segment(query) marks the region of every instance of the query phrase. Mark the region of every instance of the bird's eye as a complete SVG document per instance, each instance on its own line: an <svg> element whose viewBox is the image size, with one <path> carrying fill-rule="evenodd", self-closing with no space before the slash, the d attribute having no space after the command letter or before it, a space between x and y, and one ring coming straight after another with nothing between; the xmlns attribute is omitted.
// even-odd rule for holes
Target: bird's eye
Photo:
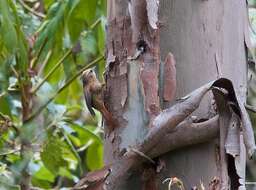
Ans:
<svg viewBox="0 0 256 190"><path fill-rule="evenodd" d="M94 70L90 70L89 73L92 73L93 71Z"/></svg>

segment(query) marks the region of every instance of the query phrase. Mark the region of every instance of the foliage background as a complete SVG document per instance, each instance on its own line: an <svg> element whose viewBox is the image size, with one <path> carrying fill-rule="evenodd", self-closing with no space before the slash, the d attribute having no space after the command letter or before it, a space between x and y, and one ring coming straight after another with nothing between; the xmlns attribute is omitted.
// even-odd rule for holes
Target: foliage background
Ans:
<svg viewBox="0 0 256 190"><path fill-rule="evenodd" d="M100 79L103 80L104 62L103 58L104 52L106 16L106 0L0 0L0 136L0 190L13 190L20 189L19 185L24 181L24 174L29 174L32 186L38 189L67 189L73 186L84 173L101 168L103 164L103 148L101 122L101 117L98 112L94 119L89 115L85 105L80 77L82 71L89 67L95 66ZM251 48L249 52L248 104L256 107L256 89L255 48ZM251 25L251 37L254 47L256 44L256 0L249 0L249 14ZM256 180L256 162L251 160L248 164L248 181ZM249 112L255 127L256 119L255 113Z"/></svg>
<svg viewBox="0 0 256 190"><path fill-rule="evenodd" d="M101 119L99 112L95 118L90 117L84 105L84 99L80 74L84 69L95 65L100 78L104 69L103 57L104 53L106 13L106 0L0 0L0 7L0 136L0 190L20 189L18 184L25 182L25 174L31 175L30 179L34 187L45 189L66 189L74 184L84 173L103 167L103 153Z"/></svg>

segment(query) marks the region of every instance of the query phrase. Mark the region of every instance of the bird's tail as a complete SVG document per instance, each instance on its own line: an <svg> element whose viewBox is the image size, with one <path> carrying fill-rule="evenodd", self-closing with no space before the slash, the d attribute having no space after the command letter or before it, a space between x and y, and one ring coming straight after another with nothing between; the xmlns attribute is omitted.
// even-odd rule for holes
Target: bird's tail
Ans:
<svg viewBox="0 0 256 190"><path fill-rule="evenodd" d="M105 108L105 107L104 105L104 109L101 110L102 115L105 120L107 126L110 132L112 132L117 126L117 122L114 118L112 114Z"/></svg>

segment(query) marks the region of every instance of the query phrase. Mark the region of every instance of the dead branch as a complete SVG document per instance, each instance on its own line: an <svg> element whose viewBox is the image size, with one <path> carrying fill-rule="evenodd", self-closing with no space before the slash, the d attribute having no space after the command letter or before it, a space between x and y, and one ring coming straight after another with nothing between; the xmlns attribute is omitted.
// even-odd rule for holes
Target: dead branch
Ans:
<svg viewBox="0 0 256 190"><path fill-rule="evenodd" d="M146 153L159 142L164 135L165 134L171 131L180 123L185 119L193 112L198 108L201 101L203 97L210 89L212 85L212 83L208 83L185 97L184 97L182 101L167 109L162 111L153 121L151 125L151 129L143 142L139 146L139 150Z"/></svg>
<svg viewBox="0 0 256 190"><path fill-rule="evenodd" d="M204 122L198 123L194 123L190 120L186 120L181 123L175 128L173 132L169 133L168 133L163 137L161 139L159 143L149 152L148 156L152 158L158 157L158 156L173 150L181 148L187 146L191 145L198 144L209 141L214 138L218 137L219 131L218 123L219 117L218 115Z"/></svg>

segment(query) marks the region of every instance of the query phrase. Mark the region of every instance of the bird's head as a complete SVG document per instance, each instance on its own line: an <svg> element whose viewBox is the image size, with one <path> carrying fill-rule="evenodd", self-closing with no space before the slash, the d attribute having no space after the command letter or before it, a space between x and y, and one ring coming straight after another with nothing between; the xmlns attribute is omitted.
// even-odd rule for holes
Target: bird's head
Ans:
<svg viewBox="0 0 256 190"><path fill-rule="evenodd" d="M85 85L92 81L94 81L96 78L95 68L91 68L86 70L82 73L82 78L83 82Z"/></svg>

